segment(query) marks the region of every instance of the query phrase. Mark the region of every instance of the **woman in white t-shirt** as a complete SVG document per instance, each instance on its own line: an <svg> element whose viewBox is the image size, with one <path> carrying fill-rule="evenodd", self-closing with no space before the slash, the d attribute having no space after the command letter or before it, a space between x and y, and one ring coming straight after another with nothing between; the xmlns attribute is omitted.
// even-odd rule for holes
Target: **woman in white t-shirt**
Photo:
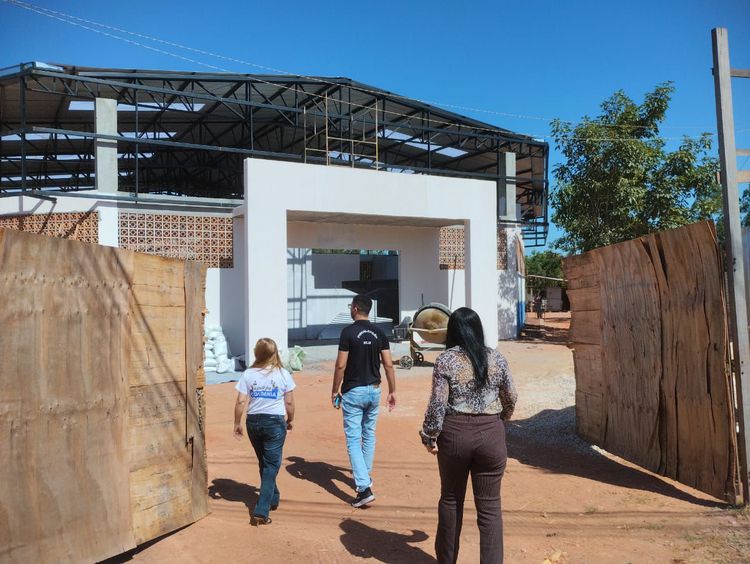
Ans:
<svg viewBox="0 0 750 564"><path fill-rule="evenodd" d="M242 414L247 412L246 425L248 436L258 458L261 481L259 497L250 521L252 525L271 524L269 512L279 506L280 494L275 482L282 463L282 451L286 436L287 430L291 430L294 416L294 404L293 391L295 384L290 374L283 368L276 343L272 339L263 338L258 340L254 348L255 362L243 374L236 386L238 393L234 411L234 437L240 441L243 433L241 423Z"/></svg>

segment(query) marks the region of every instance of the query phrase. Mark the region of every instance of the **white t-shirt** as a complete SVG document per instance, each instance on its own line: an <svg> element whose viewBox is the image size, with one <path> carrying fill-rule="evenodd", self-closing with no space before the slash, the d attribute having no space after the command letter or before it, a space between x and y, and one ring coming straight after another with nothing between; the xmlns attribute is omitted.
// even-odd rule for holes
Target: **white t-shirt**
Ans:
<svg viewBox="0 0 750 564"><path fill-rule="evenodd" d="M241 393L247 395L250 399L247 411L247 415L260 414L285 415L284 394L293 390L296 386L290 374L284 369L275 368L271 370L258 368L250 368L245 370L236 385L236 390Z"/></svg>

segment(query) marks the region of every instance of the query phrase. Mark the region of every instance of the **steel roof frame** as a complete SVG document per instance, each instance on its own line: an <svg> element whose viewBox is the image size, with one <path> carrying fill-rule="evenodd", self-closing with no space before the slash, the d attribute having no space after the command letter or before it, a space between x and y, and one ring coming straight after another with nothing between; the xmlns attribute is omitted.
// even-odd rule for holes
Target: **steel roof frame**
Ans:
<svg viewBox="0 0 750 564"><path fill-rule="evenodd" d="M22 190L51 192L91 189L93 179L93 150L96 139L115 140L130 158L120 163L120 185L131 193L171 193L189 196L242 198L242 157L308 161L369 168L376 166L385 170L516 182L524 239L531 246L545 243L548 230L548 168L549 148L547 143L345 78L331 78L79 68L62 65L58 71L26 64L0 78L0 135L18 134L19 140L0 139L0 194ZM71 100L92 100L103 96L134 107L134 111L118 112L119 135L101 135L94 132L93 113L69 110ZM311 127L322 128L324 120L340 141L324 157L305 155ZM514 152L518 162L528 163L511 178L500 175L500 159L503 152ZM353 155L344 146L355 147L357 134L377 140L377 152L364 143ZM80 158L62 161L56 158L62 147ZM439 151L450 147L465 153L452 157ZM31 133L50 134L47 140L27 139ZM141 147L149 147L152 155L143 159ZM387 136L387 130L400 132L398 138ZM133 138L121 134L134 128ZM69 179L54 178L59 174L69 174Z"/></svg>

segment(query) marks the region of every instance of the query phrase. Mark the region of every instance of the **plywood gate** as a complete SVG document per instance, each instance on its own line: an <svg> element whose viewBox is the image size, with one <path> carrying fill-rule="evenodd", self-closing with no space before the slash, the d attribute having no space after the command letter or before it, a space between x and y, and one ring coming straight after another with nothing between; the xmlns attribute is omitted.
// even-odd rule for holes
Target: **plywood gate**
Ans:
<svg viewBox="0 0 750 564"><path fill-rule="evenodd" d="M722 499L734 501L737 494L737 442L728 363L728 335L720 254L713 224L704 222L587 252L563 260L572 312L570 338L574 351L576 382L576 413L578 432L587 440L644 467Z"/></svg>
<svg viewBox="0 0 750 564"><path fill-rule="evenodd" d="M12 562L74 562L103 560L196 520L207 514L207 482L202 404L202 316L204 304L205 267L200 264L134 253L124 250L0 229L0 434L0 560Z"/></svg>

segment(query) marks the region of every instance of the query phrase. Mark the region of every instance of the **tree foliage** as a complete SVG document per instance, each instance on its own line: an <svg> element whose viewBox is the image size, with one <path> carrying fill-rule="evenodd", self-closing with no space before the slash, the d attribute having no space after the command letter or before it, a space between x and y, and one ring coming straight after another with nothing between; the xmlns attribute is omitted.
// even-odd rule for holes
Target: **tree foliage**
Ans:
<svg viewBox="0 0 750 564"><path fill-rule="evenodd" d="M552 221L564 231L564 235L554 243L557 248L574 253L639 237L656 231L673 228L704 219L718 219L721 209L721 189L717 182L718 160L709 154L711 147L711 136L706 132L698 138L685 137L675 151L667 151L659 129L664 119L674 89L670 83L663 83L645 95L643 102L638 105L622 91L616 92L601 104L601 115L593 119L586 116L576 125L556 119L552 123L552 136L565 161L554 168L555 188L551 195Z"/></svg>
<svg viewBox="0 0 750 564"><path fill-rule="evenodd" d="M525 260L527 280L527 286L532 289L538 289L546 287L563 286L564 283L555 281L536 278L534 276L563 279L562 259L562 255L554 251L548 250L540 252L532 252Z"/></svg>

